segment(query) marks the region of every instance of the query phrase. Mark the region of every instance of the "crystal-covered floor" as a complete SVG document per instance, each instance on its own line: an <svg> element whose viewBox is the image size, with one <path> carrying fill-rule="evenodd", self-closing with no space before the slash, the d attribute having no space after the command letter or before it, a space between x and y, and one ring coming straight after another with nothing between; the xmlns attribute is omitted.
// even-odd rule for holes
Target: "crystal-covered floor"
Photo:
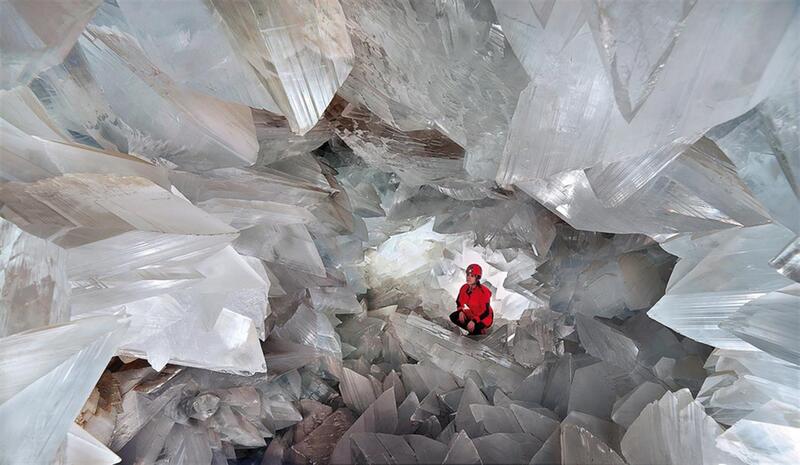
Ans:
<svg viewBox="0 0 800 465"><path fill-rule="evenodd" d="M800 460L800 6L796 1L629 0L180 0L7 0L0 7L0 464L84 465L461 464L795 465ZM469 263L479 263L494 297L495 323L485 336L466 337L448 319Z"/></svg>

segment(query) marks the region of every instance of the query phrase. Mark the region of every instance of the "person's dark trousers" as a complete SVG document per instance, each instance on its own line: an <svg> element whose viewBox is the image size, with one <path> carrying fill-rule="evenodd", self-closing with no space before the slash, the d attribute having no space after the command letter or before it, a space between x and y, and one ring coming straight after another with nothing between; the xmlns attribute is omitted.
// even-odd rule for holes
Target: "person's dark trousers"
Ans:
<svg viewBox="0 0 800 465"><path fill-rule="evenodd" d="M450 318L453 323L462 328L467 329L467 325L469 322L469 320L465 318L465 322L463 324L459 322L459 318L458 318L460 311L456 311L450 314ZM484 326L481 322L475 322L474 330L469 333L471 335L476 335L480 333Z"/></svg>

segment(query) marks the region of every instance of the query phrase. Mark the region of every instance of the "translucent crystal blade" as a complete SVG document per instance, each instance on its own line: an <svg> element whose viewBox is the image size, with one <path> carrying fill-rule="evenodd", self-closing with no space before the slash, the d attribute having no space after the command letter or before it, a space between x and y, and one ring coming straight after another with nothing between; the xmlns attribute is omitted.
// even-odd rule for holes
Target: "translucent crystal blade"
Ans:
<svg viewBox="0 0 800 465"><path fill-rule="evenodd" d="M11 336L0 340L2 378L7 381L0 392L0 416L4 433L0 442L6 458L13 462L36 461L48 462L54 458L58 448L65 439L74 419L115 350L125 329L126 323L118 315L86 319ZM58 397L51 394L58 391Z"/></svg>
<svg viewBox="0 0 800 465"><path fill-rule="evenodd" d="M786 288L766 294L746 304L720 324L720 328L728 331L754 346L759 348L770 354L796 364L800 364L800 349L794 336L800 331L800 322L797 317L796 310L800 304L800 285L795 284Z"/></svg>
<svg viewBox="0 0 800 465"><path fill-rule="evenodd" d="M10 181L31 182L64 174L79 173L96 173L140 176L148 179L164 187L168 185L166 170L154 166L143 160L117 152L97 150L64 141L42 139L33 134L28 134L12 126L5 120L0 120L0 129L3 139L3 149L0 153L0 179Z"/></svg>
<svg viewBox="0 0 800 465"><path fill-rule="evenodd" d="M288 4L265 4L255 1L232 4L213 1L213 5L223 19L229 39L268 90L296 133L304 134L317 123L339 86L345 81L352 67L353 50L345 25L345 18L338 0L320 0Z"/></svg>
<svg viewBox="0 0 800 465"><path fill-rule="evenodd" d="M435 365L461 378L471 369L480 371L495 381L500 388L511 390L524 378L524 368L508 360L507 356L496 353L479 342L457 336L451 332L414 315L406 317L395 314L390 318L405 351L418 360L429 360Z"/></svg>
<svg viewBox="0 0 800 465"><path fill-rule="evenodd" d="M330 458L330 463L335 464L351 463L351 439L354 433L382 433L393 434L397 425L397 410L394 393L391 388L379 396L373 404L368 408L363 413L341 437L333 451Z"/></svg>
<svg viewBox="0 0 800 465"><path fill-rule="evenodd" d="M0 91L0 108L2 108L2 117L5 121L24 133L56 141L67 141L68 137L55 122L47 115L46 111L30 89L26 87L18 87L10 91Z"/></svg>
<svg viewBox="0 0 800 465"><path fill-rule="evenodd" d="M234 230L209 216L187 202L143 178L102 175L79 174L62 176L33 183L7 183L0 186L0 196L5 205L4 216L37 235L46 237L58 233L52 243L71 250L68 271L71 279L112 275L173 258L203 257L220 250L233 238Z"/></svg>
<svg viewBox="0 0 800 465"><path fill-rule="evenodd" d="M706 414L701 406L693 400L688 390L682 390L675 393L667 393L657 402L648 405L631 425L622 440L622 451L627 461L634 464L655 463L695 463L702 464L721 463L736 463L735 459L718 448L716 440L724 430Z"/></svg>
<svg viewBox="0 0 800 465"><path fill-rule="evenodd" d="M166 4L156 12L150 8L147 2L139 0L117 2L127 22L136 35L139 42L148 55L158 67L182 85L218 98L273 112L279 111L269 92L250 65L237 51L226 35L223 21L218 11L209 4L199 1L183 2L180 6L176 4Z"/></svg>
<svg viewBox="0 0 800 465"><path fill-rule="evenodd" d="M615 451L598 439L588 431L578 426L569 424L564 424L561 429L561 441L562 453L561 460L563 465L577 465L589 463L600 463L612 465L623 465L625 462Z"/></svg>
<svg viewBox="0 0 800 465"><path fill-rule="evenodd" d="M595 356L629 371L633 370L636 366L639 350L635 342L616 329L594 318L588 317L582 314L577 314L576 318L581 342L585 345L587 352Z"/></svg>
<svg viewBox="0 0 800 465"><path fill-rule="evenodd" d="M26 232L10 222L0 217L0 278L0 337L5 337L18 332L67 321L69 317L69 286L66 273L66 265L67 255L65 250L43 239Z"/></svg>
<svg viewBox="0 0 800 465"><path fill-rule="evenodd" d="M611 77L617 105L623 116L629 121L633 118L656 86L660 74L674 49L682 31L684 22L694 8L694 2L665 2L657 5L651 4L630 5L625 2L608 2L601 7L594 3L588 7L588 20L603 60Z"/></svg>
<svg viewBox="0 0 800 465"><path fill-rule="evenodd" d="M778 464L787 464L796 462L800 457L798 442L800 431L798 427L798 416L800 412L795 406L774 401L770 401L738 422L732 427L726 430L717 440L717 445L723 450L735 456L746 463L757 464L773 463Z"/></svg>
<svg viewBox="0 0 800 465"><path fill-rule="evenodd" d="M442 463L443 465L470 464L482 464L481 458L471 439L462 431L457 434L450 442L450 447Z"/></svg>
<svg viewBox="0 0 800 465"><path fill-rule="evenodd" d="M636 158L586 170L567 171L543 180L518 182L517 185L578 229L625 233L638 232L653 236L678 232L711 231L743 225L749 226L767 223L770 215L734 173L735 167L717 148L711 149L704 148L708 143L706 139L702 139L656 170L648 169L646 161ZM595 189L613 198L613 202L600 198ZM619 180L618 176L632 178L628 180Z"/></svg>
<svg viewBox="0 0 800 465"><path fill-rule="evenodd" d="M497 180L503 185L534 178L543 178L564 171L645 155L671 145L695 142L708 128L747 112L776 81L775 69L785 69L790 52L780 45L782 40L792 40L787 32L794 9L788 2L774 8L764 6L761 10L718 9L719 5L699 3L672 4L644 13L639 5L621 2L590 9L585 17L581 5L573 2L555 5L546 26L542 26L532 8L521 8L497 2L498 17L511 43L533 80L520 97ZM716 85L729 80L733 69L755 71L754 77L735 80L729 96L722 98L715 94ZM629 53L624 41L615 41L614 34L626 27L638 47ZM625 89L623 84L630 84L632 76L627 73L639 73L634 80L643 90ZM718 29L711 35L704 20L714 16ZM705 53L731 58L723 61L704 59ZM695 43L707 43L704 53L697 53ZM766 38L758 32L761 26L771 28ZM759 47L753 47L750 37L759 36ZM642 18L634 23L623 18Z"/></svg>
<svg viewBox="0 0 800 465"><path fill-rule="evenodd" d="M343 368L343 374L342 385L341 389L343 398L346 404L357 413L365 411L375 400L375 394L371 384L367 378L347 368Z"/></svg>
<svg viewBox="0 0 800 465"><path fill-rule="evenodd" d="M55 4L48 4L20 1L4 2L0 8L0 15L3 19L3 34L0 40L0 49L4 68L0 80L0 88L9 89L19 85L26 85L35 74L60 62L69 51L86 25L91 19L101 2L97 0L69 0Z"/></svg>
<svg viewBox="0 0 800 465"><path fill-rule="evenodd" d="M336 98L328 110L327 116L331 120L336 133L354 152L370 164L386 171L395 171L406 182L412 185L418 185L440 181L453 177L464 177L463 165L464 151L459 145L437 131L433 130L400 131L384 122L364 107Z"/></svg>
<svg viewBox="0 0 800 465"><path fill-rule="evenodd" d="M66 441L63 461L67 464L75 464L112 465L121 461L120 457L106 447L103 443L99 441L79 426L74 424L70 426Z"/></svg>
<svg viewBox="0 0 800 465"><path fill-rule="evenodd" d="M647 382L638 386L624 397L615 402L612 413L612 420L623 427L628 428L639 415L645 406L661 398L666 391L662 386L651 382Z"/></svg>
<svg viewBox="0 0 800 465"><path fill-rule="evenodd" d="M795 232L800 234L800 221L797 216L795 207L800 197L800 163L797 156L800 146L797 128L800 111L798 104L796 81L789 79L775 93L742 116L713 128L708 134L735 164L738 175L769 211L774 219ZM788 35L798 34L789 30Z"/></svg>
<svg viewBox="0 0 800 465"><path fill-rule="evenodd" d="M735 349L746 349L752 346L729 332L719 327L720 323L735 313L747 303L767 293L794 283L768 265L770 261L792 237L791 232L779 225L774 224L740 229L723 237L724 243L704 256L687 272L671 283L667 294L647 313L650 317L693 339L719 347ZM692 263L692 252L685 255Z"/></svg>
<svg viewBox="0 0 800 465"><path fill-rule="evenodd" d="M800 235L790 243L775 257L770 261L770 265L777 269L780 273L797 282L800 282Z"/></svg>
<svg viewBox="0 0 800 465"><path fill-rule="evenodd" d="M92 77L98 84L113 111L129 126L139 133L139 140L128 140L128 150L152 158L164 158L181 166L196 169L209 169L230 166L248 166L256 161L258 146L251 111L245 106L221 101L198 92L180 87L165 74L152 72L154 67L133 37L117 29L104 26L90 25L79 43L85 54Z"/></svg>
<svg viewBox="0 0 800 465"><path fill-rule="evenodd" d="M448 137L466 149L465 170L474 178L489 180L493 179L519 93L528 80L516 57L507 45L502 30L491 25L495 20L491 4L487 1L475 2L469 7L454 3L435 8L429 5L423 8L406 1L371 9L360 1L341 1L357 58L350 76L340 92L347 101L360 103L389 124L405 131L440 127Z"/></svg>

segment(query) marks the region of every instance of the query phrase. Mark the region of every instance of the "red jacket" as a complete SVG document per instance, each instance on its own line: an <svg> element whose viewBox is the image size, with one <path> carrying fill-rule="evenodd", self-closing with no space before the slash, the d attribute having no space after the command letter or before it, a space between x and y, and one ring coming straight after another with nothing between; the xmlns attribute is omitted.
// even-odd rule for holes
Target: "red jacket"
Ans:
<svg viewBox="0 0 800 465"><path fill-rule="evenodd" d="M464 284L460 290L456 301L457 309L463 311L468 319L473 321L482 323L487 327L491 326L493 319L493 310L490 305L490 302L492 294L490 289L483 285L477 285L470 291L469 284ZM468 308L464 308L465 303Z"/></svg>

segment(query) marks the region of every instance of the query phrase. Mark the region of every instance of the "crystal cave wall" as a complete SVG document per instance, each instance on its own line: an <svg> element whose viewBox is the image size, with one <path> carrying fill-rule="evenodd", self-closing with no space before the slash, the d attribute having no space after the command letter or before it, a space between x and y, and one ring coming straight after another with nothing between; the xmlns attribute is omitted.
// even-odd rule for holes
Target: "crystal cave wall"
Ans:
<svg viewBox="0 0 800 465"><path fill-rule="evenodd" d="M437 464L791 465L800 463L800 5L794 0L296 0L3 0L0 7L0 464L80 465ZM487 335L468 337L448 320L469 263L483 266L482 283L493 292L494 324Z"/></svg>

